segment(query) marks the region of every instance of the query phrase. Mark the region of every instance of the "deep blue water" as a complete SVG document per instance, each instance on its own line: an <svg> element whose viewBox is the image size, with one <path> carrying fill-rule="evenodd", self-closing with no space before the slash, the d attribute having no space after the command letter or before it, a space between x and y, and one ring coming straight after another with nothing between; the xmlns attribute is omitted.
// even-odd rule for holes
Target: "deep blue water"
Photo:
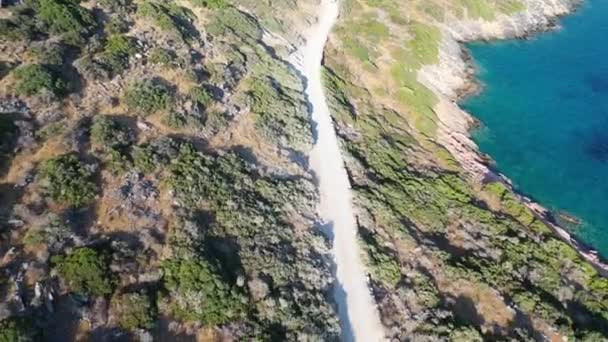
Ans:
<svg viewBox="0 0 608 342"><path fill-rule="evenodd" d="M575 14L563 19L561 30L542 34L529 41L511 41L488 43L476 43L469 46L479 69L478 76L485 87L481 94L463 101L463 107L483 122L483 127L473 134L482 152L488 153L496 162L497 169L512 179L517 188L550 209L565 211L583 220L584 224L574 229L575 235L599 250L604 257L608 256L608 19L608 0L586 0L585 5Z"/></svg>

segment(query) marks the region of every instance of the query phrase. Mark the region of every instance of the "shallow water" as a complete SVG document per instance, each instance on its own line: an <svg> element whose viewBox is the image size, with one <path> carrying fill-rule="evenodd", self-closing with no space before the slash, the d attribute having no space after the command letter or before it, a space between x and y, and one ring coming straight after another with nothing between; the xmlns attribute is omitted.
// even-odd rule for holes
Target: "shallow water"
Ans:
<svg viewBox="0 0 608 342"><path fill-rule="evenodd" d="M575 14L564 19L562 30L542 34L529 41L512 41L488 43L476 43L469 46L479 69L478 76L485 88L480 95L464 100L463 107L483 122L483 127L473 134L482 151L489 154L496 162L497 168L511 179L519 190L551 209L564 211L583 220L583 224L574 229L575 234L599 251L603 256L608 257L608 19L608 0L587 0L584 6Z"/></svg>

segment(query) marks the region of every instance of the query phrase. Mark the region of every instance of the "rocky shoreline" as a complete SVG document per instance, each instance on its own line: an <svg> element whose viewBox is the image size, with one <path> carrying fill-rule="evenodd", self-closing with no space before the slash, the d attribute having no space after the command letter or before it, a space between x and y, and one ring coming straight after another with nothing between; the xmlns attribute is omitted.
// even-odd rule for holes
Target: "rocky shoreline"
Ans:
<svg viewBox="0 0 608 342"><path fill-rule="evenodd" d="M474 117L460 108L457 103L464 98L478 93L484 89L476 77L476 68L464 44L472 41L510 39L529 39L541 32L553 30L559 27L559 18L574 12L583 2L579 0L525 0L528 11L511 16L503 15L492 22L474 21L457 21L443 25L442 29L443 35L439 54L440 60L438 64L424 67L419 74L419 80L433 91L439 97L439 102L434 109L438 118L438 140L456 159L471 177L474 183L480 186L489 182L500 181L513 191L520 200L562 240L571 246L601 274L608 277L608 263L602 260L598 252L590 248L557 224L550 211L526 196L515 191L509 179L490 166L489 157L480 152L478 147L472 139L470 132L480 123Z"/></svg>

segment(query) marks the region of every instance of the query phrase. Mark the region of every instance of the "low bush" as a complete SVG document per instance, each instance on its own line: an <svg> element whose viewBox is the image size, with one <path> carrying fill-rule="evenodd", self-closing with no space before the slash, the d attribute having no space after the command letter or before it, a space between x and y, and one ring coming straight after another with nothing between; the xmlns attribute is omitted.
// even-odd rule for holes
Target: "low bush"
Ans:
<svg viewBox="0 0 608 342"><path fill-rule="evenodd" d="M212 9L219 9L227 7L229 5L228 0L190 0L193 5L201 7L206 7Z"/></svg>
<svg viewBox="0 0 608 342"><path fill-rule="evenodd" d="M127 88L124 94L124 99L127 106L130 110L138 114L145 116L152 114L155 112L167 110L171 107L172 101L169 90L167 87L157 82L151 80L147 80L142 82L138 82L133 84Z"/></svg>
<svg viewBox="0 0 608 342"><path fill-rule="evenodd" d="M65 256L59 255L52 257L52 263L67 286L73 291L85 295L100 296L112 294L113 288L113 280L110 273L107 257L94 249L85 247L75 249L71 254Z"/></svg>
<svg viewBox="0 0 608 342"><path fill-rule="evenodd" d="M23 40L28 41L34 39L38 32L33 11L26 7L14 10L12 19L6 19L4 18L0 19L0 37L9 41L19 41Z"/></svg>
<svg viewBox="0 0 608 342"><path fill-rule="evenodd" d="M192 260L171 259L164 261L162 265L164 286L171 292L175 301L171 305L173 313L178 317L188 320L197 321L207 325L215 325L225 323L234 318L244 309L244 305L229 284L225 282L212 265L203 260L192 261Z"/></svg>
<svg viewBox="0 0 608 342"><path fill-rule="evenodd" d="M152 329L155 325L157 314L156 306L147 293L143 292L133 292L114 296L111 302L111 306L114 314L117 318L119 326L125 330L144 329Z"/></svg>
<svg viewBox="0 0 608 342"><path fill-rule="evenodd" d="M43 185L47 193L54 201L74 207L79 207L91 203L95 198L97 191L97 187L92 180L93 173L87 166L82 163L76 155L72 154L67 154L46 161L40 166L39 175L43 181Z"/></svg>
<svg viewBox="0 0 608 342"><path fill-rule="evenodd" d="M11 317L0 321L0 342L30 342L39 341L40 335L38 329L34 326L30 320L18 317Z"/></svg>
<svg viewBox="0 0 608 342"><path fill-rule="evenodd" d="M176 37L180 38L186 41L196 36L198 31L192 26L191 22L196 18L192 12L185 8L171 2L151 1L146 1L138 6L138 15L144 18L152 20L155 26L156 26L162 30L170 33Z"/></svg>
<svg viewBox="0 0 608 342"><path fill-rule="evenodd" d="M105 43L104 50L101 55L101 59L105 65L107 65L109 69L112 73L117 74L123 71L128 67L129 57L135 53L136 49L131 37L123 36L125 35L114 34L109 37Z"/></svg>
<svg viewBox="0 0 608 342"><path fill-rule="evenodd" d="M176 59L174 52L158 47L151 50L150 54L148 59L150 63L159 65L168 66Z"/></svg>
<svg viewBox="0 0 608 342"><path fill-rule="evenodd" d="M163 117L162 122L166 126L171 128L178 129L185 127L187 125L188 121L187 117L182 113L176 112L170 112L165 116Z"/></svg>
<svg viewBox="0 0 608 342"><path fill-rule="evenodd" d="M46 90L47 91L55 95L63 95L66 90L66 83L45 67L38 64L28 64L20 67L14 70L15 84L15 92L19 95L25 95L29 96L39 94Z"/></svg>
<svg viewBox="0 0 608 342"><path fill-rule="evenodd" d="M105 150L123 148L132 144L134 140L134 136L127 126L112 118L105 116L96 116L93 120L91 128L91 141L93 145Z"/></svg>
<svg viewBox="0 0 608 342"><path fill-rule="evenodd" d="M213 101L214 99L210 92L204 88L199 86L196 86L191 88L189 92L190 98L202 106L205 107L209 106Z"/></svg>
<svg viewBox="0 0 608 342"><path fill-rule="evenodd" d="M133 147L132 154L131 154L135 168L144 173L150 173L156 170L158 167L168 165L172 159L177 156L179 149L179 144L170 138L161 138L150 142L151 143Z"/></svg>
<svg viewBox="0 0 608 342"><path fill-rule="evenodd" d="M31 48L32 53L36 58L39 63L47 65L62 65L63 63L64 55L66 51L65 46L61 44L45 44L43 45L39 45Z"/></svg>
<svg viewBox="0 0 608 342"><path fill-rule="evenodd" d="M68 0L37 0L36 10L37 18L45 24L49 29L51 33L62 35L66 42L79 46L83 45L85 37L90 34L95 24L94 18L88 10L78 5L78 1Z"/></svg>
<svg viewBox="0 0 608 342"><path fill-rule="evenodd" d="M105 32L109 35L118 35L123 34L129 31L130 26L130 22L126 18L116 15L117 16L112 16L106 24L104 28Z"/></svg>
<svg viewBox="0 0 608 342"><path fill-rule="evenodd" d="M51 213L45 217L43 222L39 226L30 227L24 238L24 244L31 245L45 244L52 250L59 250L72 234L72 232L70 228L62 218L55 214Z"/></svg>

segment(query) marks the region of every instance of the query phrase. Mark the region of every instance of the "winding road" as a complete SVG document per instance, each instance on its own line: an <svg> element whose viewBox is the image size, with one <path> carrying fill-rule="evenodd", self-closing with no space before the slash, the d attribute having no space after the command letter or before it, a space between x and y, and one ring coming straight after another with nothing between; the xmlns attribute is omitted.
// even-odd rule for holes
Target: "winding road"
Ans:
<svg viewBox="0 0 608 342"><path fill-rule="evenodd" d="M312 107L312 119L316 125L316 141L311 156L311 166L319 182L321 216L333 237L333 252L337 282L335 292L342 328L342 340L347 341L375 342L385 340L383 328L380 322L379 315L368 285L365 267L361 259L359 244L357 233L358 228L352 203L352 194L349 180L344 164L334 126L326 100L322 83L322 63L324 48L332 28L338 17L339 5L336 0L322 0L319 12L319 19L315 26L308 32L307 41L300 51L300 71L307 80L306 94Z"/></svg>

